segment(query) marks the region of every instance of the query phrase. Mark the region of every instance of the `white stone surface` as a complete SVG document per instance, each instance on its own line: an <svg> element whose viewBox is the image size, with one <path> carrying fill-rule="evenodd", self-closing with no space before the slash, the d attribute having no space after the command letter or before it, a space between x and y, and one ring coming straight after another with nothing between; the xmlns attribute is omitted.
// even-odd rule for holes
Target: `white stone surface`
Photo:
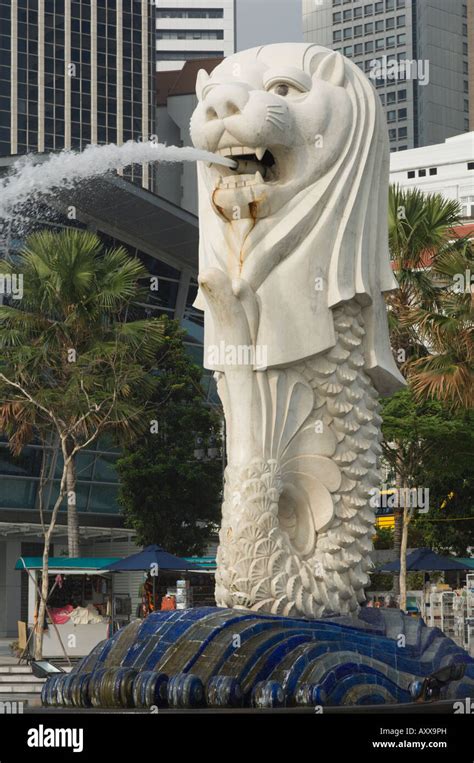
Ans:
<svg viewBox="0 0 474 763"><path fill-rule="evenodd" d="M197 147L247 159L235 171L212 165L199 167L200 261L200 291L195 305L205 311L205 366L216 371L227 424L227 467L215 595L218 605L249 608L281 614L317 617L324 613L356 611L367 584L374 516L368 500L371 488L379 486L377 459L380 449L380 419L377 413L377 393L390 394L403 384L390 350L383 292L396 288L389 262L387 235L388 145L383 111L372 85L352 62L322 47L295 43L260 47L229 57L209 75L202 71L197 84L199 102L191 121L191 136Z"/></svg>

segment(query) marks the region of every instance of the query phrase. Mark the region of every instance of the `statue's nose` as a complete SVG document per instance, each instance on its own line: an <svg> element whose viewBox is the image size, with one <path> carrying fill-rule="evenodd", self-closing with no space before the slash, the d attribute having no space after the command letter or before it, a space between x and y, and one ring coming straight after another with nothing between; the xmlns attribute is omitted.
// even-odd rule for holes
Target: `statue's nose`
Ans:
<svg viewBox="0 0 474 763"><path fill-rule="evenodd" d="M218 85L211 90L204 100L205 112L207 121L218 119L224 119L241 113L249 99L249 93L247 89L243 87L234 85Z"/></svg>

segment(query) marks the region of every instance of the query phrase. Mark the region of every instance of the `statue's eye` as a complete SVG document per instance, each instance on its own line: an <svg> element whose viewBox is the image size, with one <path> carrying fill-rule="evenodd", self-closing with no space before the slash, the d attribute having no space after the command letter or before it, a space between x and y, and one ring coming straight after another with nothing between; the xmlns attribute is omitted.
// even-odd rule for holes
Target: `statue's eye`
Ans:
<svg viewBox="0 0 474 763"><path fill-rule="evenodd" d="M283 96L287 96L289 92L289 86L286 84L282 83L275 86L275 93L278 95Z"/></svg>
<svg viewBox="0 0 474 763"><path fill-rule="evenodd" d="M282 97L287 97L298 96L302 95L302 91L288 82L281 81L279 82L275 82L268 88L268 92L271 92Z"/></svg>

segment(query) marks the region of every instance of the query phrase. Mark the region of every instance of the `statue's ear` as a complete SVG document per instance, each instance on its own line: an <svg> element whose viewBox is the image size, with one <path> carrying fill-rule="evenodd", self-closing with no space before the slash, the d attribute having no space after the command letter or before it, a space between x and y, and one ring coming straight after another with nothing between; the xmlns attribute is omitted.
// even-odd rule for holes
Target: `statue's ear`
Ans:
<svg viewBox="0 0 474 763"><path fill-rule="evenodd" d="M310 68L311 74L333 85L342 87L345 82L345 73L344 60L340 53L332 51L321 53L314 55L310 63Z"/></svg>
<svg viewBox="0 0 474 763"><path fill-rule="evenodd" d="M202 95L204 86L206 85L210 78L210 76L206 70L200 69L198 72L196 82L196 93L199 101L203 100L202 99Z"/></svg>

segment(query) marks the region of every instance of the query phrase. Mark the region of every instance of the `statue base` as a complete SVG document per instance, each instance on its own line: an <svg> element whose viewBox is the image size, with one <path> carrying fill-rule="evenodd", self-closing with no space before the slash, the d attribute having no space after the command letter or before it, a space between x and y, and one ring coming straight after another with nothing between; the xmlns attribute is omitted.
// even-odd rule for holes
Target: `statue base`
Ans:
<svg viewBox="0 0 474 763"><path fill-rule="evenodd" d="M46 706L107 708L196 707L226 708L242 706L265 707L320 707L410 703L419 697L426 699L463 699L474 694L474 659L436 628L427 627L421 619L408 616L396 609L361 609L357 616L336 616L313 620L268 615L247 610L211 607L153 613L146 620L133 622L99 645L69 673L52 676L43 686L42 701Z"/></svg>

